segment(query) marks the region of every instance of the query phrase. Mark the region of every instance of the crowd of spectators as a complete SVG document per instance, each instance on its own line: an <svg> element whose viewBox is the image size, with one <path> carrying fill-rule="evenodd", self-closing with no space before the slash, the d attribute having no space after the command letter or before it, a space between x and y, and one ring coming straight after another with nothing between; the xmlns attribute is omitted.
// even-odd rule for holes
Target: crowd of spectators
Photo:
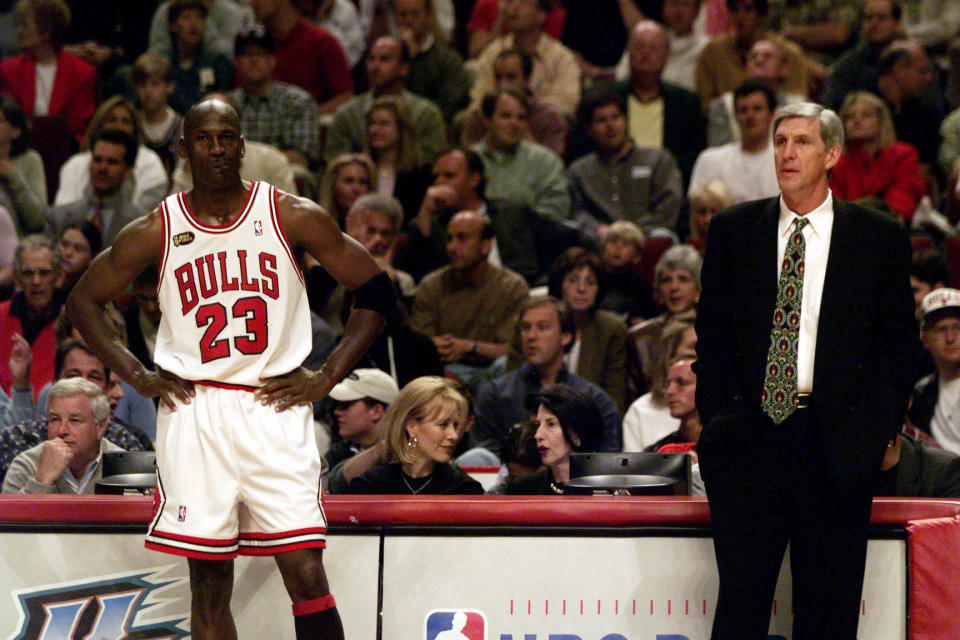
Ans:
<svg viewBox="0 0 960 640"><path fill-rule="evenodd" d="M89 357L61 314L63 301L92 258L110 247L119 229L192 184L178 145L182 113L201 99L220 99L237 109L246 142L240 174L319 202L349 236L365 247L396 284L401 308L350 379L316 407L318 446L327 454L332 492L479 492L454 463L505 464L500 493L563 491L573 451L694 450L701 425L692 401L700 263L713 214L736 203L778 195L771 126L777 107L809 99L839 111L847 140L829 183L835 197L867 203L911 227L918 253L912 278L925 351L916 355L924 370L904 440L891 443L901 459L920 460L936 447L960 455L960 409L954 401L960 363L960 293L942 287L959 280L944 258L960 207L960 67L960 4L947 0L821 0L803 3L734 0L143 0L109 12L99 0L11 0L0 4L0 481L17 455L28 452L8 490L88 493L100 453L88 442L72 465L64 449L41 443L74 437L51 426L67 402L81 402L99 449L152 447L154 405L93 361L88 368L116 411L107 416L95 389L66 387L48 402L44 390L56 380L88 375L62 361ZM160 318L155 271L147 271L113 306L111 316L133 353L150 365ZM339 338L352 297L316 263L302 259L315 333L312 361L320 363Z"/></svg>

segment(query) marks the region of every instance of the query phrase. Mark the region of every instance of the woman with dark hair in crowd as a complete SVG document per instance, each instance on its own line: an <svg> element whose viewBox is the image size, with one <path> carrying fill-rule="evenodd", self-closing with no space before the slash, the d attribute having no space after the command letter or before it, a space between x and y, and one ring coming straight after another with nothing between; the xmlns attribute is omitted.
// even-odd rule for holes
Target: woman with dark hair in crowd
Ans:
<svg viewBox="0 0 960 640"><path fill-rule="evenodd" d="M24 111L12 97L0 95L0 206L6 209L12 217L18 237L41 231L44 225L47 208L47 195L46 182L42 157L34 150L29 148L29 125Z"/></svg>
<svg viewBox="0 0 960 640"><path fill-rule="evenodd" d="M483 494L483 487L452 463L455 449L466 428L468 402L450 379L433 376L424 376L408 383L389 407L381 420L385 434L385 452L387 464L375 467L350 482L350 493L403 495L408 494Z"/></svg>
<svg viewBox="0 0 960 640"><path fill-rule="evenodd" d="M358 153L346 153L338 156L328 165L319 186L318 203L328 211L343 229L346 216L356 199L370 192L374 181L375 169L372 161L367 155Z"/></svg>
<svg viewBox="0 0 960 640"><path fill-rule="evenodd" d="M133 137L139 143L133 169L133 203L145 213L154 210L166 195L170 182L161 158L156 153L145 146L143 132L139 114L134 104L123 95L116 95L102 102L94 114L81 144L81 152L71 156L61 168L59 186L54 202L55 205L63 205L83 199L86 187L90 184L91 142L104 129L114 129L122 131Z"/></svg>
<svg viewBox="0 0 960 640"><path fill-rule="evenodd" d="M66 227L58 239L58 246L60 250L62 259L61 280L57 288L65 294L70 292L92 260L100 251L102 247L102 236L99 230L90 222L84 222Z"/></svg>
<svg viewBox="0 0 960 640"><path fill-rule="evenodd" d="M431 182L430 168L424 164L413 122L404 103L396 96L381 96L374 99L366 116L366 136L367 152L375 164L374 191L397 198L403 207L405 220L410 220L418 212L427 188Z"/></svg>
<svg viewBox="0 0 960 640"><path fill-rule="evenodd" d="M611 312L597 309L604 292L602 260L595 253L580 247L573 247L566 250L552 265L549 277L549 293L566 303L573 316L576 330L574 340L564 357L564 363L568 371L600 386L613 400L622 414L626 406L626 324ZM515 332L509 356L508 370L515 369L523 363L518 326Z"/></svg>
<svg viewBox="0 0 960 640"><path fill-rule="evenodd" d="M563 384L556 384L542 389L528 398L528 406L532 411L535 407L538 426L534 435L544 468L533 474L516 479L505 487L504 493L515 495L554 495L563 493L563 488L570 478L570 455L574 453L593 452L599 444L602 434L602 421L598 408L590 398Z"/></svg>

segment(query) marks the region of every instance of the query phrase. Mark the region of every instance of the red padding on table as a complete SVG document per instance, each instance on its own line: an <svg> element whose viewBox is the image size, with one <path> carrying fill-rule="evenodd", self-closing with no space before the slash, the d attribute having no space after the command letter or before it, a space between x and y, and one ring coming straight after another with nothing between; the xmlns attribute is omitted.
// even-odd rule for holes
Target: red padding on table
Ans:
<svg viewBox="0 0 960 640"><path fill-rule="evenodd" d="M910 640L956 640L960 635L957 614L960 609L960 591L957 587L957 577L960 573L960 517L956 516L913 521L907 524L910 574L909 636Z"/></svg>
<svg viewBox="0 0 960 640"><path fill-rule="evenodd" d="M507 496L408 496L324 495L324 507L329 523L339 525L448 525L647 526L696 526L709 524L709 508L705 498L695 497ZM148 523L152 515L152 498L125 496L77 496L0 494L0 522L103 523ZM901 526L911 521L960 515L960 501L943 499L875 498L873 504L871 524Z"/></svg>

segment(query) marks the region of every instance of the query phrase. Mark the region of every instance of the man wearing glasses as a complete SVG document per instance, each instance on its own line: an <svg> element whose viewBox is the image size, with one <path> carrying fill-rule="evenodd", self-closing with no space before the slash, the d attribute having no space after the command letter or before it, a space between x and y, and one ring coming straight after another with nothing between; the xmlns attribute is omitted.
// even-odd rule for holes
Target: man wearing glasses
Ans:
<svg viewBox="0 0 960 640"><path fill-rule="evenodd" d="M63 296L55 291L61 268L61 257L59 251L47 237L40 235L31 235L21 239L16 248L13 262L14 280L17 291L13 298L0 304L0 385L6 394L10 395L14 377L9 366L11 355L16 352L22 358L28 350L32 360L30 382L36 393L53 379L56 344L54 324L63 303Z"/></svg>

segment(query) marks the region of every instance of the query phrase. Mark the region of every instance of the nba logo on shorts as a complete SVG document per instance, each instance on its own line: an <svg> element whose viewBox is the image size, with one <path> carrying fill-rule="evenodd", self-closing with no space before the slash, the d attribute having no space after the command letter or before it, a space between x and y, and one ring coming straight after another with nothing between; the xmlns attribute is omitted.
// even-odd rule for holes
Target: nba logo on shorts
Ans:
<svg viewBox="0 0 960 640"><path fill-rule="evenodd" d="M262 228L262 224L260 220L256 220L254 223L254 228L255 236L262 236L263 233Z"/></svg>
<svg viewBox="0 0 960 640"><path fill-rule="evenodd" d="M186 514L187 510L186 506L182 505L179 507L178 514L178 522L184 522L186 518Z"/></svg>
<svg viewBox="0 0 960 640"><path fill-rule="evenodd" d="M473 610L436 610L429 613L425 620L425 640L487 640L485 615L481 612Z"/></svg>

